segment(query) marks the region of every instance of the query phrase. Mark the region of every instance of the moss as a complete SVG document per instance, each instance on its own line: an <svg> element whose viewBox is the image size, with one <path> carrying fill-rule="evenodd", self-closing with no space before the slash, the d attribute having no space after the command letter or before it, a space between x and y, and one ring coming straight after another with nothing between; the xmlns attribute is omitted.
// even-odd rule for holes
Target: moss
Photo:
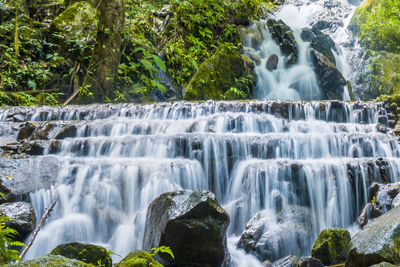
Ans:
<svg viewBox="0 0 400 267"><path fill-rule="evenodd" d="M354 13L349 24L348 29L352 31L356 34L360 34L360 25L365 23L367 20L367 16L371 11L374 5L373 6L374 1L370 0L364 0L359 6Z"/></svg>
<svg viewBox="0 0 400 267"><path fill-rule="evenodd" d="M341 263L346 261L347 255L349 250L351 246L351 237L348 231L343 229L333 228L335 229L326 229L322 231L313 246L312 251L312 257L320 259L325 265L329 265Z"/></svg>
<svg viewBox="0 0 400 267"><path fill-rule="evenodd" d="M221 45L213 56L202 63L192 79L189 83L184 98L187 100L205 100L212 99L216 100L223 99L241 99L249 97L249 89L246 93L245 82L240 83L240 79L255 79L247 76L251 75L251 70L246 71L246 67L252 59L244 58L234 49L225 45ZM231 90L231 88L235 88L239 90ZM228 93L224 98L224 95L227 91ZM228 92L230 90L234 92Z"/></svg>
<svg viewBox="0 0 400 267"><path fill-rule="evenodd" d="M99 16L97 9L90 3L85 1L80 1L71 5L56 18L54 20L52 26L58 31L62 33L69 39L83 39L88 37L95 38L95 30L97 27Z"/></svg>
<svg viewBox="0 0 400 267"><path fill-rule="evenodd" d="M89 244L84 244L75 242L73 243L61 244L54 249L50 254L53 255L60 255L72 259L78 260L96 265L100 263L103 267L112 267L112 261L106 249L102 247Z"/></svg>
<svg viewBox="0 0 400 267"><path fill-rule="evenodd" d="M56 266L61 267L88 267L93 266L77 260L71 259L66 258L62 256L53 255L49 255L38 259L22 262L15 264L8 265L6 266L23 267L52 267Z"/></svg>
<svg viewBox="0 0 400 267"><path fill-rule="evenodd" d="M136 251L129 253L122 261L115 265L113 266L118 267L146 267L150 266L155 267L162 267L162 265L158 262L152 258L152 257L149 253L142 251Z"/></svg>

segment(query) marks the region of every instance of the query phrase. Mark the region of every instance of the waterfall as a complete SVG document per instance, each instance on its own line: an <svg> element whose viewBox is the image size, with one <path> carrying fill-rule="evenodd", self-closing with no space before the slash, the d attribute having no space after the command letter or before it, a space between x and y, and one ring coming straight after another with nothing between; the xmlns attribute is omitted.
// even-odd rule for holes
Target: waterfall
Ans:
<svg viewBox="0 0 400 267"><path fill-rule="evenodd" d="M360 74L358 67L362 61L361 55L362 51L357 40L347 29L352 16L360 1L356 0L324 0L320 1L306 0L288 0L272 17L277 20L281 20L288 25L293 32L298 52L298 61L294 64L286 64L289 56L282 53L282 48L276 42L264 21L254 23L247 32L244 42L245 53L255 61L257 77L257 86L254 94L255 98L262 99L307 100L319 100L324 98L315 73L310 55L310 42L302 40L300 36L303 28L312 28L327 34L335 42L335 46L332 50L337 68L343 75L345 79L356 85ZM268 61L272 55L276 55L277 66L272 69L266 67ZM349 92L345 86L343 93L343 100L350 100ZM259 33L261 34L262 40L260 38Z"/></svg>
<svg viewBox="0 0 400 267"><path fill-rule="evenodd" d="M300 256L309 254L312 243L321 230L328 227L352 228L363 206L368 200L368 187L374 182L395 182L400 176L400 146L393 136L381 133L376 129L378 118L388 116L381 104L370 102L363 103L327 102L293 102L264 100L243 102L208 102L196 103L182 102L141 105L129 104L56 107L17 107L0 111L0 120L16 126L26 121L48 122L57 125L74 125L77 129L76 136L57 140L51 130L45 144L44 155L30 158L38 164L47 161L57 162L58 176L52 178L52 186L29 194L38 217L52 201L56 189L59 193L59 200L50 218L46 222L26 258L43 256L60 243L78 241L103 245L122 256L135 249L141 249L148 204L162 193L176 190L205 188L215 193L219 202L230 213L231 221L228 231L230 252L234 266L257 260L235 246L248 221L259 212L264 216L267 236L274 246L269 249L270 261L292 253Z"/></svg>

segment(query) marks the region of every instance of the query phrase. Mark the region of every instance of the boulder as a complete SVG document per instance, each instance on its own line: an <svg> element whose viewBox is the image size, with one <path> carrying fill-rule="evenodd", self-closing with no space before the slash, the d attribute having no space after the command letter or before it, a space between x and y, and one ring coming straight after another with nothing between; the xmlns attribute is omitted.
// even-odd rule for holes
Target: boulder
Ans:
<svg viewBox="0 0 400 267"><path fill-rule="evenodd" d="M358 218L358 222L361 227L365 226L369 220L376 218L387 212L395 207L400 204L400 183L380 184L374 183L370 188L370 192L371 202L367 203L364 207L359 217Z"/></svg>
<svg viewBox="0 0 400 267"><path fill-rule="evenodd" d="M277 67L279 60L278 56L276 54L272 54L268 59L266 64L266 68L270 71L272 71L276 69L277 69Z"/></svg>
<svg viewBox="0 0 400 267"><path fill-rule="evenodd" d="M319 259L311 257L301 257L297 265L297 267L324 267L324 264Z"/></svg>
<svg viewBox="0 0 400 267"><path fill-rule="evenodd" d="M85 39L89 38L94 40L96 35L96 31L99 18L99 13L95 6L89 1L80 1L72 4L57 17L53 20L52 27L55 31L61 32L68 39L76 40L77 39Z"/></svg>
<svg viewBox="0 0 400 267"><path fill-rule="evenodd" d="M396 265L386 262L382 262L382 263L372 265L369 267L396 267Z"/></svg>
<svg viewBox="0 0 400 267"><path fill-rule="evenodd" d="M32 134L36 128L37 126L37 124L32 122L26 122L20 125L20 129L17 136L17 140L22 140L29 139Z"/></svg>
<svg viewBox="0 0 400 267"><path fill-rule="evenodd" d="M227 97L231 99L249 98L251 94L246 87L246 86L237 81L241 78L249 78L249 83L253 85L255 78L254 71L247 62L250 58L241 56L237 50L224 45L221 45L213 56L202 63L189 83L186 91L184 97L187 100L204 100L213 99L215 100L227 98L224 95L233 87L241 91L243 95L231 96Z"/></svg>
<svg viewBox="0 0 400 267"><path fill-rule="evenodd" d="M77 127L74 125L66 125L66 126L59 130L55 135L55 139L63 139L68 138L75 137L77 133Z"/></svg>
<svg viewBox="0 0 400 267"><path fill-rule="evenodd" d="M38 259L30 260L14 264L10 264L6 266L19 267L56 267L54 266L61 267L89 267L94 265L87 264L81 261L80 261L73 259L69 259L62 256L56 255L50 255L42 257Z"/></svg>
<svg viewBox="0 0 400 267"><path fill-rule="evenodd" d="M203 190L195 191L181 191L163 194L152 202L149 207L147 213L147 218L143 248L148 251L152 248L163 246L169 246L176 257L174 263L178 266L227 266L229 259L227 248L226 231L229 224L229 215L219 206L213 193ZM172 260L168 254L160 254L161 263L171 263Z"/></svg>
<svg viewBox="0 0 400 267"><path fill-rule="evenodd" d="M298 264L300 260L296 256L290 255L289 255L272 263L272 267L297 267Z"/></svg>
<svg viewBox="0 0 400 267"><path fill-rule="evenodd" d="M319 52L329 59L332 63L336 65L336 60L334 56L333 51L336 51L336 47L334 41L327 35L314 28L312 30L315 35L315 36L311 41L311 48L312 48Z"/></svg>
<svg viewBox="0 0 400 267"><path fill-rule="evenodd" d="M324 97L328 100L332 100L343 99L344 88L347 84L346 80L337 68L336 65L325 56L321 53L315 50L316 49L311 49L311 55L314 67L314 70L317 76L319 83L321 89L322 89Z"/></svg>
<svg viewBox="0 0 400 267"><path fill-rule="evenodd" d="M98 265L106 267L112 267L112 260L107 250L103 247L90 244L84 244L76 242L72 243L68 243L62 244L53 249L50 255L60 255L70 259L75 259L89 264Z"/></svg>
<svg viewBox="0 0 400 267"><path fill-rule="evenodd" d="M312 42L312 41L316 36L314 32L313 33L312 29L308 28L302 28L301 34L300 35L301 39L305 42Z"/></svg>
<svg viewBox="0 0 400 267"><path fill-rule="evenodd" d="M267 259L273 261L281 258L288 254L285 244L294 243L297 245L291 247L290 253L297 255L302 255L307 252L312 241L310 239L310 229L312 228L310 219L311 217L308 209L300 206L292 206L283 210L279 204L279 194L277 197L275 211L262 211L256 214L246 225L245 229L241 235L238 243L238 247L243 249L248 253L252 254L262 261Z"/></svg>
<svg viewBox="0 0 400 267"><path fill-rule="evenodd" d="M341 263L345 262L348 254L349 249L351 245L351 237L349 231L342 229L334 228L332 229L326 229L321 232L314 244L311 253L312 257L316 258L322 261L323 264L328 265L332 265Z"/></svg>
<svg viewBox="0 0 400 267"><path fill-rule="evenodd" d="M156 267L163 267L160 263L153 259L149 253L142 251L135 251L130 253L123 259L118 263L113 266L118 267L145 267L149 266Z"/></svg>
<svg viewBox="0 0 400 267"><path fill-rule="evenodd" d="M385 262L396 264L400 263L400 207L398 206L387 213L371 221L359 232L351 239L352 244L346 263L346 267L370 266L374 264Z"/></svg>
<svg viewBox="0 0 400 267"><path fill-rule="evenodd" d="M298 54L297 43L295 39L292 31L288 25L287 25L281 20L278 21L270 18L267 22L267 26L273 40L277 43L280 48L282 54L288 58L285 63L286 66L295 65L298 61Z"/></svg>
<svg viewBox="0 0 400 267"><path fill-rule="evenodd" d="M0 205L0 216L7 217L11 219L6 222L6 225L13 229L17 230L20 236L21 237L18 238L22 240L34 230L36 226L36 215L32 204L24 202L17 202L13 203L8 203Z"/></svg>

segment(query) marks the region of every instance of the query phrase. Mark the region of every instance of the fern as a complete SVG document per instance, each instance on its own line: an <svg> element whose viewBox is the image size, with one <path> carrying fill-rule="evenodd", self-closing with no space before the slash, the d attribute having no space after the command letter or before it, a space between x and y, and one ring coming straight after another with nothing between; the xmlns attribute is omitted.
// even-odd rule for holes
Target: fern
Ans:
<svg viewBox="0 0 400 267"><path fill-rule="evenodd" d="M20 259L19 255L19 251L12 249L9 248L12 247L22 247L26 245L22 243L14 240L18 235L18 231L7 226L5 223L11 219L0 215L0 264L7 264L14 261L19 261Z"/></svg>

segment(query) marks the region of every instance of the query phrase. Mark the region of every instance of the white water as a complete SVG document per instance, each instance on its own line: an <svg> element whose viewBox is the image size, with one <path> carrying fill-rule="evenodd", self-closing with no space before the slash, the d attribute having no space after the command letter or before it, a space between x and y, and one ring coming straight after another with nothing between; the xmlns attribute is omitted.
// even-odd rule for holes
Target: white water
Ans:
<svg viewBox="0 0 400 267"><path fill-rule="evenodd" d="M347 29L350 20L360 1L335 0L287 0L285 4L275 15L275 19L282 19L292 30L298 45L299 59L297 64L287 67L284 65L285 59L278 46L271 37L271 36L264 24L262 28L263 41L260 48L254 48L248 39L245 43L246 50L261 57L261 64L256 64L256 72L258 76L257 86L254 98L265 99L308 100L320 100L322 95L314 72L312 68L312 63L310 59L309 43L301 40L300 33L302 28L310 28L319 21L331 21L333 25L322 30L322 32L329 35L336 44L337 51L333 51L338 69L343 75L345 79L350 81L355 85L357 77L356 62L362 60L358 58L359 56L360 48L355 38ZM277 69L272 71L267 70L265 66L268 59L273 54L279 55L279 63ZM348 90L344 87L343 100L348 101L350 97ZM260 27L254 24L253 28Z"/></svg>
<svg viewBox="0 0 400 267"><path fill-rule="evenodd" d="M387 114L376 103L352 104L335 102L317 103L260 101L242 102L208 102L202 104L179 102L173 104L161 103L150 105L109 105L56 108L20 108L26 113L24 120L61 120L78 125L77 137L61 140L56 153L38 157L38 162L51 159L59 163L60 174L53 180L60 194L58 203L27 255L27 259L45 255L60 243L75 241L101 244L122 256L135 249L141 249L147 207L150 202L162 193L182 189L206 188L215 193L219 201L232 217L228 232L232 266L243 266L246 261L257 267L257 259L236 248L237 240L249 220L260 210L266 216L266 242L276 245L269 248L269 260L275 260L288 254L307 255L315 238L322 229L335 226L351 228L367 199L367 187L375 180L382 181L377 158L383 158L386 163L388 181L396 181L400 175L400 145L392 136L376 132L377 116ZM50 204L55 191L53 186L49 191L43 189L31 194L31 200L39 217ZM9 119L14 110L1 110L0 119L4 121ZM47 146L55 143L50 136Z"/></svg>

